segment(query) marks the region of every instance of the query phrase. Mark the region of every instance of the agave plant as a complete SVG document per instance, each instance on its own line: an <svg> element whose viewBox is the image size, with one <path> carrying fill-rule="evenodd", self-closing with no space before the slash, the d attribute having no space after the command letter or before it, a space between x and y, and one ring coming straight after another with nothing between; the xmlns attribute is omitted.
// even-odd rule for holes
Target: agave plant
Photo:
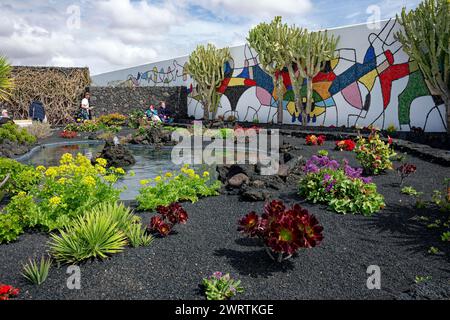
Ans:
<svg viewBox="0 0 450 320"><path fill-rule="evenodd" d="M29 259L29 262L23 266L23 276L32 283L37 285L41 284L47 279L52 262L52 260L49 256L48 258L42 257L39 263L34 260Z"/></svg>
<svg viewBox="0 0 450 320"><path fill-rule="evenodd" d="M324 228L319 225L318 220L305 209L296 204L288 209L281 201L275 200L266 204L264 208L264 212L260 217L255 212L251 212L242 218L239 222L238 230L251 237L257 237L262 239L267 253L274 260L279 262L291 258L296 251L301 248L311 248L319 245L323 238L322 232Z"/></svg>
<svg viewBox="0 0 450 320"><path fill-rule="evenodd" d="M109 215L103 214L99 212L90 212L83 216L78 218L65 230L60 230L60 235L52 234L51 237L52 240L50 245L52 253L58 262L75 263L91 258L98 258L103 259L108 257L109 255L121 252L127 244L127 238L124 232L118 228L118 223Z"/></svg>

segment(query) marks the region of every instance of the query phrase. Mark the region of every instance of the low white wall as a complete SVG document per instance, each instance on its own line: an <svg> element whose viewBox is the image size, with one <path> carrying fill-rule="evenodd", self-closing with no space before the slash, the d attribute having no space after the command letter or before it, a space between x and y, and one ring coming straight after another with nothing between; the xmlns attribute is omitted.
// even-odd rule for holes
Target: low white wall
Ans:
<svg viewBox="0 0 450 320"><path fill-rule="evenodd" d="M328 32L340 37L337 53L337 59L331 62L327 71L319 75L314 81L315 97L314 109L309 118L309 125L340 126L367 126L372 125L384 129L391 125L395 126L397 130L408 131L413 127L420 127L429 132L447 132L445 106L437 99L432 97L416 64L404 53L394 35L401 28L396 20L381 21L378 28L366 24L333 29ZM242 121L251 121L267 122L276 121L276 106L271 78L259 67L257 54L247 45L230 48L234 60L230 63L229 76L224 84L224 90L217 115L234 116ZM183 70L188 57L181 57L175 59L158 62L102 74L92 77L94 86L161 86L184 85L189 89L188 106L188 114L199 118L203 116L203 107L197 99L195 87L191 78ZM290 100L288 77L286 77L287 92L285 98L284 123L301 124L299 116Z"/></svg>

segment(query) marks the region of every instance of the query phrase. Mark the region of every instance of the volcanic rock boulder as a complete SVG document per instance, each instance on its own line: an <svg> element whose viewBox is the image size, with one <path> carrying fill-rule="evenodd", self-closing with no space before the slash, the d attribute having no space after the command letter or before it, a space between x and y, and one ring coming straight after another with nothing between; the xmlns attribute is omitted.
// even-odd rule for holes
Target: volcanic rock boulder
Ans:
<svg viewBox="0 0 450 320"><path fill-rule="evenodd" d="M108 167L126 167L132 165L136 163L136 161L134 157L131 153L129 149L123 145L119 144L116 145L113 141L107 141L102 151L98 157L106 159Z"/></svg>
<svg viewBox="0 0 450 320"><path fill-rule="evenodd" d="M130 142L134 144L139 144L159 146L166 145L173 145L177 142L171 141L171 132L165 129L160 125L153 125L145 128L143 132L141 132L133 138Z"/></svg>

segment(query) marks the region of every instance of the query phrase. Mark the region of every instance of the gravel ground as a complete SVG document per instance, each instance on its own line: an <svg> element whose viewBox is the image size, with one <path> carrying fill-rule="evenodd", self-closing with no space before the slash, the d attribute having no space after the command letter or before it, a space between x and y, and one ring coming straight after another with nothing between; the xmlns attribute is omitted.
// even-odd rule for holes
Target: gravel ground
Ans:
<svg viewBox="0 0 450 320"><path fill-rule="evenodd" d="M0 246L0 281L22 288L21 299L203 299L199 285L202 279L215 271L229 272L235 277L241 279L245 290L239 299L390 299L405 298L405 292L413 287L415 276L431 276L433 283L444 287L450 285L450 247L439 240L442 230L426 228L427 222L421 222L418 217L442 218L443 214L434 208L419 210L414 208L414 198L400 194L399 177L393 172L373 178L379 190L386 198L387 208L372 217L341 215L328 211L325 206L304 203L296 193L295 186L280 194L280 198L291 203L299 202L318 218L324 228L324 240L319 247L308 250L301 250L296 257L280 264L271 261L261 246L254 240L242 237L236 230L238 219L251 210L261 211L263 203L240 202L237 196L220 196L203 199L195 204L183 204L189 214L188 224L176 227L177 233L164 239L156 238L151 246L143 248L130 248L104 261L90 261L81 265L81 290L69 290L66 285L67 278L66 267L53 267L47 281L38 287L27 284L21 275L22 265L30 257L38 257L47 251L48 236L40 233L23 235L17 242ZM444 178L450 176L450 168L441 166L408 156L407 161L416 165L419 170L404 183L424 192L424 199L430 199L433 190L439 188ZM298 138L284 138L301 149L294 152L307 158L320 149L327 149L333 157L338 159L347 158L353 166L357 164L352 153L331 151L335 143L328 142L323 147L307 147ZM366 286L367 275L366 270L369 265L378 265L381 269L381 290L369 290ZM432 255L427 252L431 245L440 248L440 254ZM151 214L142 212L143 222L148 222Z"/></svg>

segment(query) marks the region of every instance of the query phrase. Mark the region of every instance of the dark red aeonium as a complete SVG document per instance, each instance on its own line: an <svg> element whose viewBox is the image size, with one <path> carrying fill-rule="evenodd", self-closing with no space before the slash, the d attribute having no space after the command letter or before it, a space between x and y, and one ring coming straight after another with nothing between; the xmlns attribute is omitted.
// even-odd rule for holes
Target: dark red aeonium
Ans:
<svg viewBox="0 0 450 320"><path fill-rule="evenodd" d="M263 240L266 246L270 248L272 252L279 253L278 261L283 260L283 254L290 256L300 248L311 248L319 245L323 238L322 232L324 228L319 225L318 220L305 209L297 204L287 209L281 201L275 200L266 204L264 208L264 213L261 218L254 212L250 212L240 220L238 230L251 237L257 236ZM268 252L270 256L274 259L272 254Z"/></svg>

